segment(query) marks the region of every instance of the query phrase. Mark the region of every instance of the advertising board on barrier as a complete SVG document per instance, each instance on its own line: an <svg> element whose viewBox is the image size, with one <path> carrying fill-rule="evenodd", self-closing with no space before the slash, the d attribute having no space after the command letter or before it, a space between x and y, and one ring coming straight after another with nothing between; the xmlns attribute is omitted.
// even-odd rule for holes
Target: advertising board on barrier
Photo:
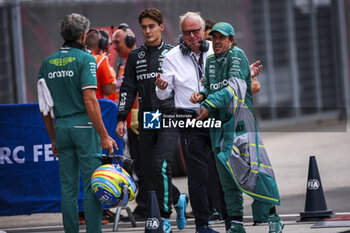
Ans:
<svg viewBox="0 0 350 233"><path fill-rule="evenodd" d="M58 158L53 156L50 138L47 133L40 113L38 104L35 103L31 104L0 105L0 191L0 216L38 213L49 212L61 212L60 204L61 198L59 179L58 162ZM114 152L117 154L122 154L122 140L116 137L115 131L117 123L117 112L118 108L117 104L109 100L99 100L103 119L106 128L109 134L114 138L118 145L119 149ZM82 209L83 193L81 188L79 196L79 205Z"/></svg>

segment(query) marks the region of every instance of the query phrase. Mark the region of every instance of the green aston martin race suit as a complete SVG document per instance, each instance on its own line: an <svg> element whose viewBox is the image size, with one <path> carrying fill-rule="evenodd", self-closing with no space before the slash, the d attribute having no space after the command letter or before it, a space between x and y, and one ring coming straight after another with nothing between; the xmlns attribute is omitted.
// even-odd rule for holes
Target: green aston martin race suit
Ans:
<svg viewBox="0 0 350 233"><path fill-rule="evenodd" d="M275 205L279 205L280 201L279 194L273 171L268 156L257 129L256 123L253 114L253 104L251 88L251 79L249 63L243 51L234 45L229 51L220 57L213 55L207 58L205 74L205 81L204 85L205 89L203 93L206 99L200 104L210 112L209 117L222 120L222 128L211 128L210 133L212 144L212 148L216 156L216 164L222 186L225 193L225 200L227 207L229 216L243 216L243 204L242 191L254 198L254 202L252 206L254 220L258 222L267 222L270 209Z"/></svg>

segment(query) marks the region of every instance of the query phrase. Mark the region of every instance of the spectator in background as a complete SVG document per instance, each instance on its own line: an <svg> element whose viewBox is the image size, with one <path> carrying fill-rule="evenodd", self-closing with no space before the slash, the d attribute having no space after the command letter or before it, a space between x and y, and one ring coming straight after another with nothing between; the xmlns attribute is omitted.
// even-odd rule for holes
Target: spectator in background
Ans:
<svg viewBox="0 0 350 233"><path fill-rule="evenodd" d="M101 55L103 50L106 50L108 47L108 41L106 38L102 37L100 32L96 29L90 29L87 35L85 44L95 58L97 65L97 71L96 75L97 79L97 87L96 96L101 99L109 96L114 93L115 93L116 89L116 84L115 75L112 71L109 64L108 57L105 55ZM114 102L113 94L111 97Z"/></svg>
<svg viewBox="0 0 350 233"><path fill-rule="evenodd" d="M109 32L107 30L101 29L99 31L102 37L104 37L107 41L107 45L105 48L101 49L101 55L107 56L109 61L110 61L110 55L111 43L112 45L111 40ZM108 62L111 73L114 76L116 88L117 88L117 79L116 72L112 65ZM117 96L116 92L115 92L108 96L108 99L115 101L116 101Z"/></svg>
<svg viewBox="0 0 350 233"><path fill-rule="evenodd" d="M110 55L110 51L111 45L112 44L111 41L109 32L106 30L103 29L99 30L100 33L103 38L105 38L107 43L105 47L101 49L101 55L105 55L108 56Z"/></svg>
<svg viewBox="0 0 350 233"><path fill-rule="evenodd" d="M211 29L214 25L217 22L215 21L210 19L206 19L208 20L205 20L205 33L204 37L206 41L207 40L211 41L212 40L211 38L211 34L210 36Z"/></svg>
<svg viewBox="0 0 350 233"><path fill-rule="evenodd" d="M131 111L128 115L126 121L127 134L123 136L125 144L127 147L127 153L129 153L131 157L134 161L134 172L137 177L136 181L137 181L139 188L136 198L137 205L133 211L133 214L136 220L140 221L144 221L146 219L148 199L148 190L146 182L144 178L144 174L143 169L141 162L141 158L139 138L139 130L138 117L139 105L138 98L135 98ZM118 55L121 59L117 67L117 75L118 73L117 82L117 102L119 105L119 94L120 88L124 80L124 75L125 67L129 54L132 50L136 48L136 40L135 36L133 32L126 23L122 23L114 33L112 39L112 43L115 50L117 51ZM122 216L120 220L128 220L128 217Z"/></svg>
<svg viewBox="0 0 350 233"><path fill-rule="evenodd" d="M135 35L128 25L129 24L123 23L119 25L117 30L113 33L112 40L112 44L114 49L116 50L117 54L121 59L118 64L117 67L117 80L116 101L119 105L119 94L121 85L123 81L126 62L130 52L134 49L136 48L136 40Z"/></svg>

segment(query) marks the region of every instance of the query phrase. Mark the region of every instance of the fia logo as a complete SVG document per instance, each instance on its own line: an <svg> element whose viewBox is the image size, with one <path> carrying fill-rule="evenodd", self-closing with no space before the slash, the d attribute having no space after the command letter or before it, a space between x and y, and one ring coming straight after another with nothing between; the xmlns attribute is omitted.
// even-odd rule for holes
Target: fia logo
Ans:
<svg viewBox="0 0 350 233"><path fill-rule="evenodd" d="M308 182L308 189L311 190L317 190L320 186L320 182L316 179L310 179Z"/></svg>
<svg viewBox="0 0 350 233"><path fill-rule="evenodd" d="M155 229L158 229L160 225L160 223L158 219L156 218L147 218L145 226L146 224L146 227L144 228L153 230Z"/></svg>
<svg viewBox="0 0 350 233"><path fill-rule="evenodd" d="M143 127L145 129L160 129L161 123L161 114L158 109L156 112L152 111L148 112L146 110L143 114L143 120L144 118Z"/></svg>

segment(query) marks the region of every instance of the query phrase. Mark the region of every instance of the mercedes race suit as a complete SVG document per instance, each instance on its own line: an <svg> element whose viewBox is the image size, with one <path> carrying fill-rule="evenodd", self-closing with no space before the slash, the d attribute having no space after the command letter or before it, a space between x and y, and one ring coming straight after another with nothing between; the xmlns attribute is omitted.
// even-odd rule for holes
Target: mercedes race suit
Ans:
<svg viewBox="0 0 350 233"><path fill-rule="evenodd" d="M161 129L144 128L143 119L144 115L159 111L163 114L175 114L176 110L174 104L173 94L164 100L159 100L155 93L155 79L162 70L161 68L165 54L173 47L163 42L159 46L151 47L144 45L130 52L127 61L124 74L124 79L120 91L120 102L118 114L118 122L125 120L129 112L138 93L139 99L139 115L138 115L140 130L140 150L142 154L140 159L147 184L156 191L160 213L163 218L169 218L171 214L171 208L174 200L178 200L180 194L178 190L172 183L172 171L171 166L178 139L178 134L176 130L159 128Z"/></svg>
<svg viewBox="0 0 350 233"><path fill-rule="evenodd" d="M120 99L118 115L118 121L123 121L126 119L129 112L137 95L137 91L139 93L140 107L140 113L146 111L155 111L159 109L162 113L166 113L175 109L173 97L172 94L167 100L160 101L155 94L155 85L154 83L158 74L162 71L161 67L165 54L173 47L166 43L162 42L158 47L147 47L144 45L130 52L128 57L122 86L120 92ZM141 120L143 116L139 116L139 120Z"/></svg>

